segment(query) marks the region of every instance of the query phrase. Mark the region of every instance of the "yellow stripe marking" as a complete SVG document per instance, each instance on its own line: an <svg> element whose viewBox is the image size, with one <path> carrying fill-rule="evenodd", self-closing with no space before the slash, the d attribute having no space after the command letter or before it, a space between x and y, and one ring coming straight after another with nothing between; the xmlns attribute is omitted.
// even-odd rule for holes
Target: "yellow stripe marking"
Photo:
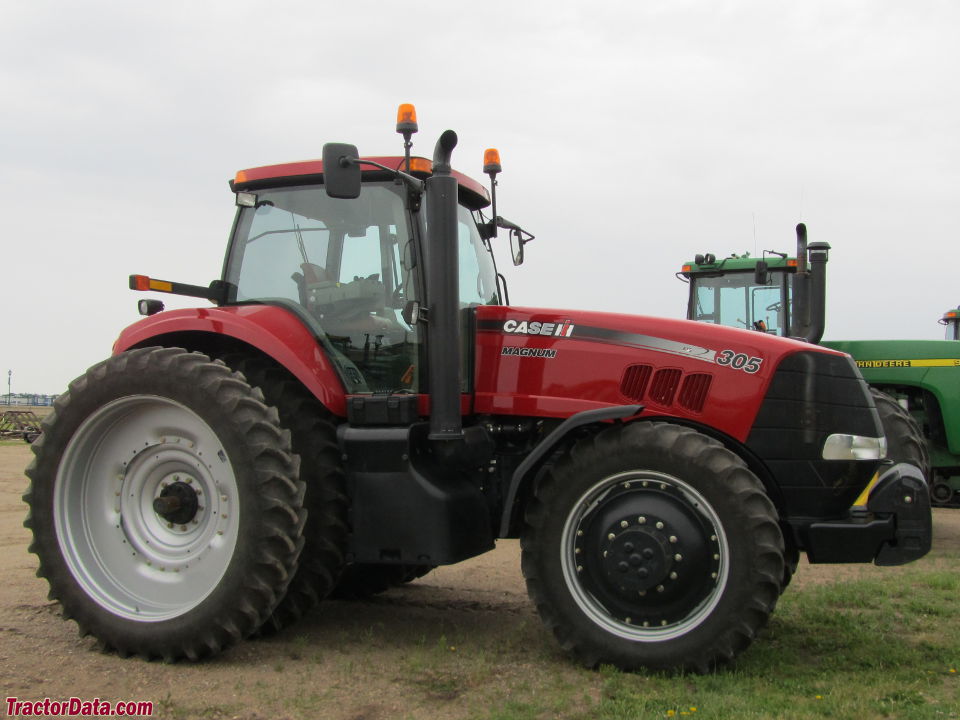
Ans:
<svg viewBox="0 0 960 720"><path fill-rule="evenodd" d="M960 367L960 358L943 358L939 359L905 359L873 360L857 360L857 366L861 368L890 368L931 367Z"/></svg>

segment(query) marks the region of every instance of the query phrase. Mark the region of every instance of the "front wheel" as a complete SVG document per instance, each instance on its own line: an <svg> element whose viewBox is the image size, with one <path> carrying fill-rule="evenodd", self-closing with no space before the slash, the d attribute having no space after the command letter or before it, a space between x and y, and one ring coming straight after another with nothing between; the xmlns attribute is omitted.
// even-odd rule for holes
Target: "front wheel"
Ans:
<svg viewBox="0 0 960 720"><path fill-rule="evenodd" d="M24 498L31 509L25 525L33 531L31 550L39 556L39 574L49 580L51 597L61 601L65 618L75 618L82 634L92 633L106 648L169 660L209 656L254 631L276 606L297 566L305 516L296 456L291 454L289 433L280 428L276 412L263 404L263 396L226 367L200 354L173 348L148 348L121 353L92 368L62 395L33 447L36 457L26 473L32 481Z"/></svg>
<svg viewBox="0 0 960 720"><path fill-rule="evenodd" d="M719 443L691 429L666 423L639 423L616 426L577 442L553 467L537 489L526 516L522 562L529 593L546 625L551 628L563 646L591 667L605 662L625 669L689 669L704 673L744 650L775 608L784 574L784 544L775 509L757 479L739 458Z"/></svg>

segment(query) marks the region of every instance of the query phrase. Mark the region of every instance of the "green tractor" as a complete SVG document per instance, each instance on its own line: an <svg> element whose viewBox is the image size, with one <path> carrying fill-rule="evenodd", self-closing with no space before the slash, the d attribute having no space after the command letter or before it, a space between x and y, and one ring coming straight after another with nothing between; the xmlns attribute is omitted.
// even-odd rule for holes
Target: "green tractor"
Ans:
<svg viewBox="0 0 960 720"><path fill-rule="evenodd" d="M919 466L929 483L934 505L960 507L960 342L960 308L947 311L939 322L947 326L946 340L895 340L821 341L825 327L826 305L826 267L831 246L825 242L808 242L805 224L798 224L796 256L766 250L761 257L731 255L721 259L712 254L697 255L693 262L685 263L677 276L689 282L688 319L799 338L851 354L871 388L887 437L889 458Z"/></svg>

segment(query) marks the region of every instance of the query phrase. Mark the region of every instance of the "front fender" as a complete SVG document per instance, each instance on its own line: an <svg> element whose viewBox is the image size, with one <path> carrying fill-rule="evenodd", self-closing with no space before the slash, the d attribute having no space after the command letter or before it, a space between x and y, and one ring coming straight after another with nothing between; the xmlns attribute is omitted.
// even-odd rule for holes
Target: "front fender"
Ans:
<svg viewBox="0 0 960 720"><path fill-rule="evenodd" d="M310 328L305 321L284 308L272 305L240 305L226 307L174 310L151 316L128 327L119 336L113 347L114 355L138 346L188 344L189 336L204 336L203 346L215 345L217 339L229 338L253 347L271 358L294 375L330 412L342 417L346 415L345 389L334 365L323 349L318 334L322 330Z"/></svg>

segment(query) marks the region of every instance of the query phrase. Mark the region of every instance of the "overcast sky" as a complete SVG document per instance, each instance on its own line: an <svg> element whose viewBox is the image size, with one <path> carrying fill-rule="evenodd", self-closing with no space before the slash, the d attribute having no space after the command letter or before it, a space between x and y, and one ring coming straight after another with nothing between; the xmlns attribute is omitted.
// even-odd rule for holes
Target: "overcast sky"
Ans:
<svg viewBox="0 0 960 720"><path fill-rule="evenodd" d="M957 246L960 183L960 1L708 2L704 0L416 2L202 2L6 0L0 22L0 192L2 199L0 369L4 394L9 368L14 392L55 393L108 353L120 329L136 320L137 294L125 288L130 273L204 285L219 275L234 208L227 181L241 168L318 157L324 141L354 142L365 155L402 153L394 127L398 103L415 102L421 126L413 151L430 157L437 134L450 127L460 135L454 166L481 180L483 148L498 147L502 157L498 211L536 234L521 269L506 268L513 304L596 309L682 318L687 288L673 276L693 254L793 249L795 223L807 222L810 239L830 242L827 338L941 338L940 314L960 302L952 251Z"/></svg>

